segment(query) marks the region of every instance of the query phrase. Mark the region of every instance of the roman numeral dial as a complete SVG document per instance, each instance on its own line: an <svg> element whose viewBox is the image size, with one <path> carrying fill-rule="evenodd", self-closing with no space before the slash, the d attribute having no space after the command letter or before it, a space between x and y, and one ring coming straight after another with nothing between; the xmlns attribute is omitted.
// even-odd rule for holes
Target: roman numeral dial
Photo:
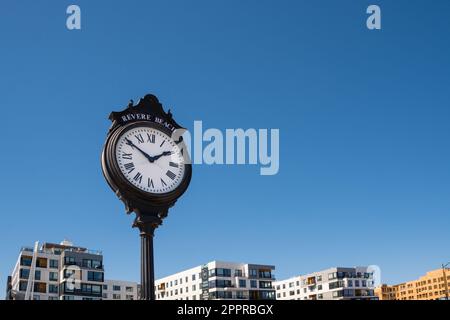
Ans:
<svg viewBox="0 0 450 320"><path fill-rule="evenodd" d="M117 164L123 176L127 182L142 191L155 194L162 194L170 192L176 189L183 180L185 172L185 166L182 147L178 142L173 140L168 134L151 127L144 126L131 128L120 136L116 145L116 158Z"/></svg>

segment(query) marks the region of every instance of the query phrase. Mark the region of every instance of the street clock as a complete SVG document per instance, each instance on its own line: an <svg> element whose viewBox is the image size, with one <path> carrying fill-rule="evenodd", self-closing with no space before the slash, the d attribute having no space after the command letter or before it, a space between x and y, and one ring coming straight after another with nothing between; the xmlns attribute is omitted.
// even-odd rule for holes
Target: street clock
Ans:
<svg viewBox="0 0 450 320"><path fill-rule="evenodd" d="M149 94L140 100L136 106L132 100L123 111L110 113L109 119L113 122L109 130L103 150L101 161L103 173L107 182L119 199L124 202L127 213L135 212L136 216L133 226L139 228L142 240L141 265L142 299L154 299L153 252L153 246L152 242L154 231L168 214L168 210L187 189L191 179L192 167L189 160L186 146L182 138L183 128L174 120L170 110L166 113L156 96Z"/></svg>

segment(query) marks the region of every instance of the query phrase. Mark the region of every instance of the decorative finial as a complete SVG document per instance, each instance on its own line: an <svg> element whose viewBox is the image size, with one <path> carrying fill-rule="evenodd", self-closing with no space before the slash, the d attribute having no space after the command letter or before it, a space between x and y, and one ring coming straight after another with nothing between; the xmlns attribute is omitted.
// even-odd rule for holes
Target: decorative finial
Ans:
<svg viewBox="0 0 450 320"><path fill-rule="evenodd" d="M128 104L128 108L132 108L134 104L133 98L132 100L131 98Z"/></svg>

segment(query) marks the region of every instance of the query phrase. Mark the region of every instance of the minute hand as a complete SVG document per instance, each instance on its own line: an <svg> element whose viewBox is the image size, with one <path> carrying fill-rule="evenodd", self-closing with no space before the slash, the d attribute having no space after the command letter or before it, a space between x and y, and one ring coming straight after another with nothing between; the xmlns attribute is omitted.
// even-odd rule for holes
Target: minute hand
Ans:
<svg viewBox="0 0 450 320"><path fill-rule="evenodd" d="M138 147L130 140L126 138L126 144L132 147L137 149L139 151L152 163L154 162L154 158L149 155Z"/></svg>

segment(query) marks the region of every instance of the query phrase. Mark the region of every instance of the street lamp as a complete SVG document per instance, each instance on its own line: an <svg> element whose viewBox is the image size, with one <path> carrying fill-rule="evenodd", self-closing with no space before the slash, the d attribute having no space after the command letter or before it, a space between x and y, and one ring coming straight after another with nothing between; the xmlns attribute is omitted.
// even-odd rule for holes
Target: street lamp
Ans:
<svg viewBox="0 0 450 320"><path fill-rule="evenodd" d="M450 262L449 262L445 264L442 264L442 268L444 281L445 289L445 294L446 300L449 300L449 292L448 283L446 275L446 269L449 264L450 266Z"/></svg>

